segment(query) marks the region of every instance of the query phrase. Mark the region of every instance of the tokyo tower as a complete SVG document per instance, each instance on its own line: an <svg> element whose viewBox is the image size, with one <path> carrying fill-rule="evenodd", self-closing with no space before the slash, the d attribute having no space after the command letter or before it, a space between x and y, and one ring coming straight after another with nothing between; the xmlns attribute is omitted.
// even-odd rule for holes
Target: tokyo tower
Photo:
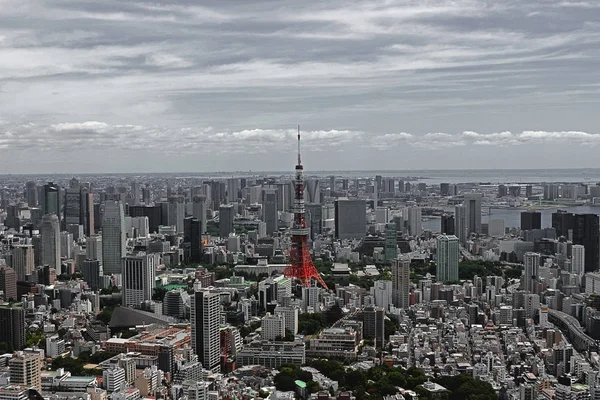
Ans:
<svg viewBox="0 0 600 400"><path fill-rule="evenodd" d="M295 169L294 194L295 192L293 209L294 217L293 226L291 230L292 240L288 267L284 270L284 275L288 277L298 279L304 287L308 287L312 286L312 279L316 280L321 286L327 289L327 286L321 277L314 265L309 251L308 242L309 229L306 226L304 198L304 190L303 167L301 162L300 147L300 128L298 125L298 162Z"/></svg>

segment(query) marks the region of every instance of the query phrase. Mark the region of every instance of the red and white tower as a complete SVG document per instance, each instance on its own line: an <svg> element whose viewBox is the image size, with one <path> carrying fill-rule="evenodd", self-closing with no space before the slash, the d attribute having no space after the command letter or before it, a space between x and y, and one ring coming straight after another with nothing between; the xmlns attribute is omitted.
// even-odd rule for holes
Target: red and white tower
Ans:
<svg viewBox="0 0 600 400"><path fill-rule="evenodd" d="M312 286L312 279L316 280L322 287L327 288L327 286L321 277L314 265L311 257L308 245L309 230L306 225L304 198L304 190L303 167L301 162L300 147L300 129L298 125L298 162L295 168L294 195L294 208L293 206L294 220L291 232L292 236L292 244L290 252L289 263L288 267L284 270L284 275L288 277L300 280L304 287L308 287Z"/></svg>

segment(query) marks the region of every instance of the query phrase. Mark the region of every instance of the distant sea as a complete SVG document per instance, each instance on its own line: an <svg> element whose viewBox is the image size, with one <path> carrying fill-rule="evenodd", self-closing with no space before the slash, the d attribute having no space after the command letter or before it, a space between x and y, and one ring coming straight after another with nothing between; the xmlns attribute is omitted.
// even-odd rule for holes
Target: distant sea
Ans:
<svg viewBox="0 0 600 400"><path fill-rule="evenodd" d="M494 184L505 183L518 183L522 184L546 182L591 183L600 182L600 168L592 169L515 169L493 170L489 169L455 170L412 170L388 171L304 171L307 176L325 176L334 175L349 178L372 177L377 174L386 177L408 177L431 184L448 183L490 183Z"/></svg>

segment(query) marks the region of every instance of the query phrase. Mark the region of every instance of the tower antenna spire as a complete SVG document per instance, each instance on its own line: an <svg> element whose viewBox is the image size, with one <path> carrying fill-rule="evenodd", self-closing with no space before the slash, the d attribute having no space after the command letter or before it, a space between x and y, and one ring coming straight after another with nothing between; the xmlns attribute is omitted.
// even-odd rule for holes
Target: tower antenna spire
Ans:
<svg viewBox="0 0 600 400"><path fill-rule="evenodd" d="M298 165L301 165L301 161L300 144L300 126L298 123Z"/></svg>

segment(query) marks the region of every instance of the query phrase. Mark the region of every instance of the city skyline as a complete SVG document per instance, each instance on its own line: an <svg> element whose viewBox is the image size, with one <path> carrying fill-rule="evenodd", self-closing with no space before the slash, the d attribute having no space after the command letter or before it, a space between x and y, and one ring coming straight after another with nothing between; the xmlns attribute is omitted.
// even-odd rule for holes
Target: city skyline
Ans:
<svg viewBox="0 0 600 400"><path fill-rule="evenodd" d="M202 7L189 1L164 6L142 1L92 3L77 1L34 4L8 0L0 13L0 152L6 164L5 172L173 172L182 171L289 170L297 122L303 129L306 165L312 170L404 170L428 168L553 168L594 166L600 135L597 130L598 55L600 4L589 2L535 1L529 2L439 1L422 4L394 1L362 3L334 1L318 5L292 0L279 3L278 8L265 1L203 2Z"/></svg>

